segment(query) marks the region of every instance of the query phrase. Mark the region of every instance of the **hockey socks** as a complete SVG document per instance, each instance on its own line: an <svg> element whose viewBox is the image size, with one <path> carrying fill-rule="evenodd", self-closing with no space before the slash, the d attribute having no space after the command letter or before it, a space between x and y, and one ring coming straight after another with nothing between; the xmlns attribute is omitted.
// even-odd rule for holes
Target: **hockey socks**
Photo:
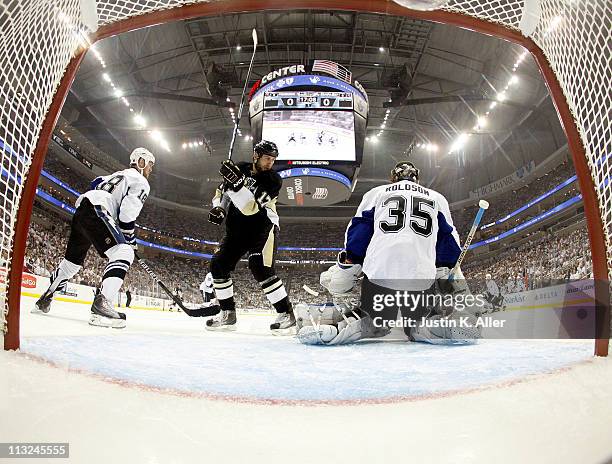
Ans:
<svg viewBox="0 0 612 464"><path fill-rule="evenodd" d="M113 302L117 301L117 296L128 270L134 259L134 252L130 246L125 244L120 244L111 248L106 252L109 262L106 267L103 275L101 292L108 301Z"/></svg>
<svg viewBox="0 0 612 464"><path fill-rule="evenodd" d="M266 297L269 301L279 313L285 312L289 312L291 308L287 293L281 280L278 276L275 275L259 283Z"/></svg>
<svg viewBox="0 0 612 464"><path fill-rule="evenodd" d="M63 259L57 269L53 273L50 278L50 285L45 294L52 295L56 291L65 289L68 281L77 274L81 267L81 266L73 263L65 259Z"/></svg>
<svg viewBox="0 0 612 464"><path fill-rule="evenodd" d="M216 296L220 306L223 311L235 311L235 304L233 286L233 282L231 278L219 278L213 280L213 287L215 291Z"/></svg>

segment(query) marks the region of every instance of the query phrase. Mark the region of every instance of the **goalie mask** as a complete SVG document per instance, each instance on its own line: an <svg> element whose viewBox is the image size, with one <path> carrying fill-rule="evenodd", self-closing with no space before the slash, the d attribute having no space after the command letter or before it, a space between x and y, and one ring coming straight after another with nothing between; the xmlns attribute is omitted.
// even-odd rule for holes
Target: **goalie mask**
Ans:
<svg viewBox="0 0 612 464"><path fill-rule="evenodd" d="M395 183L401 180L408 180L413 182L418 183L419 179L419 171L412 162L407 161L403 161L396 164L394 168L391 170L390 177L391 182Z"/></svg>

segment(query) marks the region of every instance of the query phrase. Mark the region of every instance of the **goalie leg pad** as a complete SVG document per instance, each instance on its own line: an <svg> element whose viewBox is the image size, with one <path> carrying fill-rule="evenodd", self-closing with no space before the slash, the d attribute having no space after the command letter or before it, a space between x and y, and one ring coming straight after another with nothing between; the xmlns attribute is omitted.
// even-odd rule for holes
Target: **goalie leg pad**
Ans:
<svg viewBox="0 0 612 464"><path fill-rule="evenodd" d="M334 339L338 335L338 331L336 327L331 325L322 325L318 327L311 325L302 327L298 332L297 335L298 340L303 344L310 345L326 345Z"/></svg>
<svg viewBox="0 0 612 464"><path fill-rule="evenodd" d="M333 305L323 304L325 305L314 305L303 303L298 303L294 308L294 314L299 327L307 325L318 325L322 324L327 325L335 325L343 319Z"/></svg>
<svg viewBox="0 0 612 464"><path fill-rule="evenodd" d="M302 343L312 345L341 345L353 343L363 338L380 337L389 333L389 329L385 329L374 327L371 318L366 314L361 313L358 309L354 312L349 307L345 308L338 305L309 305L301 303L294 307L297 326L297 338Z"/></svg>
<svg viewBox="0 0 612 464"><path fill-rule="evenodd" d="M417 327L413 328L410 334L410 339L416 342L421 342L439 345L461 345L474 344L482 337L480 328L476 326L477 319L472 315L455 312L449 316L445 317L437 315L424 319L418 323Z"/></svg>

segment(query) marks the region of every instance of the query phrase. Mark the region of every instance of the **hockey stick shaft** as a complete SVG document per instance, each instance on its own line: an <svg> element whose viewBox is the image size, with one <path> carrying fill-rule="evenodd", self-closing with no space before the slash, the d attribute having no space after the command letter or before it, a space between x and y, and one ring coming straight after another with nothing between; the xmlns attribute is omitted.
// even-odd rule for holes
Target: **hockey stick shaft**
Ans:
<svg viewBox="0 0 612 464"><path fill-rule="evenodd" d="M145 272L153 279L172 300L176 305L188 315L192 317L202 317L213 316L219 312L219 307L212 306L208 307L203 307L195 309L191 309L184 306L183 302L169 290L167 286L161 281L153 270L137 255L135 255L136 259Z"/></svg>
<svg viewBox="0 0 612 464"><path fill-rule="evenodd" d="M249 82L252 69L255 57L258 41L256 29L252 30L253 43L254 47L253 52L245 80L243 88L238 112L234 126L233 130L232 137L229 149L228 159L231 159L235 143L240 122L243 110L246 91Z"/></svg>
<svg viewBox="0 0 612 464"><path fill-rule="evenodd" d="M449 276L449 280L452 281L456 272L459 268L470 246L477 229L481 221L485 211L489 208L489 203L484 200L480 200L479 205L479 209L477 213L471 228L467 237L464 244L459 257Z"/></svg>

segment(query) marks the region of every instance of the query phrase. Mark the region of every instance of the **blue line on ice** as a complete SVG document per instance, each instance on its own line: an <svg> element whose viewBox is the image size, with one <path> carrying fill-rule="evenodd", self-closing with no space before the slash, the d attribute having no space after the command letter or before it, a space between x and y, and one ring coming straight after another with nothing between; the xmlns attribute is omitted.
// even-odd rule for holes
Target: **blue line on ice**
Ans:
<svg viewBox="0 0 612 464"><path fill-rule="evenodd" d="M555 341L486 341L475 346L443 347L411 343L367 342L345 347L312 347L300 345L295 339L284 337L244 337L228 334L220 336L181 336L158 334L124 334L93 336L45 336L23 338L22 352L39 356L60 365L130 382L188 392L241 397L257 400L378 400L393 397L432 395L484 386L523 378L527 375L547 372L590 358L592 354L592 341L562 343Z"/></svg>

